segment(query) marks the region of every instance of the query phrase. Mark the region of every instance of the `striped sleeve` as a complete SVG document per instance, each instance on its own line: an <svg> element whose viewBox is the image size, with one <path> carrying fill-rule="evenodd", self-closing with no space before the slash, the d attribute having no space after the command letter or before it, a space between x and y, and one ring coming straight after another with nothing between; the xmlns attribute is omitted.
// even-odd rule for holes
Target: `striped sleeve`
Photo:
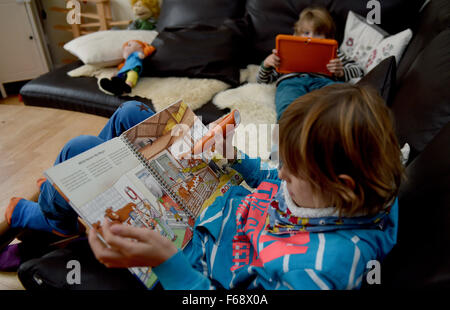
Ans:
<svg viewBox="0 0 450 310"><path fill-rule="evenodd" d="M195 270L181 251L177 251L179 252L158 266L152 269L155 273L164 289L175 290L185 290L189 289L200 290L204 290L215 289L210 279L197 270Z"/></svg>
<svg viewBox="0 0 450 310"><path fill-rule="evenodd" d="M261 159L258 157L254 158L250 158L247 154L239 151L242 160L237 160L231 167L241 174L244 179L249 186L255 188L263 181L268 179L275 180L279 180L278 175L278 169L266 169L261 163Z"/></svg>
<svg viewBox="0 0 450 310"><path fill-rule="evenodd" d="M257 77L257 83L268 84L275 82L279 77L280 75L274 68L270 67L266 67L261 64L259 68L258 74Z"/></svg>
<svg viewBox="0 0 450 310"><path fill-rule="evenodd" d="M322 273L314 269L299 269L285 273L282 277L281 281L278 282L275 289L286 290L331 290L336 288Z"/></svg>
<svg viewBox="0 0 450 310"><path fill-rule="evenodd" d="M352 79L355 78L363 77L364 75L364 71L354 60L347 56L341 51L339 49L337 57L341 60L344 68L344 75L343 80L347 82Z"/></svg>

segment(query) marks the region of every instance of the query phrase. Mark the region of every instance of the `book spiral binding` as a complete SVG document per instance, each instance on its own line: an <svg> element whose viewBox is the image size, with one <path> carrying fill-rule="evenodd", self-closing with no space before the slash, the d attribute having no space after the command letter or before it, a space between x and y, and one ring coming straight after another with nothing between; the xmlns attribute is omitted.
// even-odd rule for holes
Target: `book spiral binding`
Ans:
<svg viewBox="0 0 450 310"><path fill-rule="evenodd" d="M170 197L174 201L183 209L183 211L187 213L189 217L195 219L195 216L179 197L170 190L168 185L157 171L155 171L153 167L151 167L145 157L138 151L136 149L132 143L128 139L125 135L121 136L122 139L128 147L144 166L152 175L154 178Z"/></svg>

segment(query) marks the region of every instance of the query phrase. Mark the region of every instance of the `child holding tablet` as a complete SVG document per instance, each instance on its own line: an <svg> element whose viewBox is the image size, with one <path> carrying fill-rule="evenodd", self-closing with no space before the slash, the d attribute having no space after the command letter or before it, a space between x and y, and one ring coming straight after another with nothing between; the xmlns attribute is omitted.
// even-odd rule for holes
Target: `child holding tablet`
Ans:
<svg viewBox="0 0 450 310"><path fill-rule="evenodd" d="M275 102L277 115L277 119L280 119L282 113L293 100L313 90L318 89L338 81L348 82L352 78L362 77L365 73L354 61L347 57L342 52L338 51L337 58L331 60L327 66L328 70L334 75L331 78L327 76L319 74L304 72L300 72L285 74L280 74L275 70L280 64L280 59L277 54L277 50L274 49L270 55L264 60L260 67L257 78L257 83L269 83L276 82L277 88ZM303 10L300 14L299 19L294 26L294 35L298 36L327 39L334 39L335 31L335 24L330 14L326 9L318 7L311 7Z"/></svg>

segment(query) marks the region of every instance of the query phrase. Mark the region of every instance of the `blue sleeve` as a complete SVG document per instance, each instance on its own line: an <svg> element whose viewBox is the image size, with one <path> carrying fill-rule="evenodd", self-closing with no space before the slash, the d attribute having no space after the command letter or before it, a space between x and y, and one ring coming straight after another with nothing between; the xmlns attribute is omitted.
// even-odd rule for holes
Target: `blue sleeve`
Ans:
<svg viewBox="0 0 450 310"><path fill-rule="evenodd" d="M210 279L201 274L201 273L193 268L185 256L180 250L175 255L160 265L152 269L157 276L164 289L171 290L204 290L213 288Z"/></svg>
<svg viewBox="0 0 450 310"><path fill-rule="evenodd" d="M255 188L263 181L269 179L278 180L278 169L269 169L267 166L267 169L261 167L261 160L259 157L255 158L251 158L247 155L239 151L237 155L241 157L232 165L232 168L239 172L250 187Z"/></svg>
<svg viewBox="0 0 450 310"><path fill-rule="evenodd" d="M335 286L322 274L318 271L314 269L301 269L285 273L282 278L282 280L279 284L277 288L278 289L303 290L326 290L335 289Z"/></svg>
<svg viewBox="0 0 450 310"><path fill-rule="evenodd" d="M365 244L355 235L349 240L345 241L339 240L333 244L331 243L325 247L323 259L324 266L320 269L314 268L296 269L283 274L278 288L282 289L309 290L339 290L360 289L366 268L367 260L375 256Z"/></svg>

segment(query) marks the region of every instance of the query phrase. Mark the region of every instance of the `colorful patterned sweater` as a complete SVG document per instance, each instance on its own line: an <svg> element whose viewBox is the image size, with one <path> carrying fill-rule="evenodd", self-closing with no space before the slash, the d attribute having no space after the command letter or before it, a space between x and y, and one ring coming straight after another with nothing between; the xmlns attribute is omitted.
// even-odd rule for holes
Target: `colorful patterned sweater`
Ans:
<svg viewBox="0 0 450 310"><path fill-rule="evenodd" d="M233 167L242 174L248 185L256 189L252 192L241 186L233 187L204 211L196 222L193 239L187 247L162 264L153 269L165 289L193 289L238 288L249 289L253 288L276 289L352 289L360 287L367 268L367 263L372 260L382 260L396 243L398 220L398 200L375 217L362 216L350 218L339 218L326 210L324 216L306 218L295 216L289 210L285 192L277 170L260 170L261 160L245 158L240 163L236 163Z"/></svg>

